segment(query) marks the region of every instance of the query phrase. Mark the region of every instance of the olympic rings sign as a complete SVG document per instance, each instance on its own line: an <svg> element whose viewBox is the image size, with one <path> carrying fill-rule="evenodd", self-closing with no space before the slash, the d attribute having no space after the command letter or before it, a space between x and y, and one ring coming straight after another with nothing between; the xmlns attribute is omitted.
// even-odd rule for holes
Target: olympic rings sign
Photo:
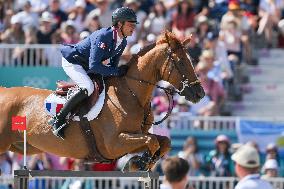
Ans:
<svg viewBox="0 0 284 189"><path fill-rule="evenodd" d="M41 76L36 76L30 77L32 76L28 76L23 78L22 82L24 86L29 86L37 88L48 88L50 84L50 82L49 78L44 76L40 77Z"/></svg>

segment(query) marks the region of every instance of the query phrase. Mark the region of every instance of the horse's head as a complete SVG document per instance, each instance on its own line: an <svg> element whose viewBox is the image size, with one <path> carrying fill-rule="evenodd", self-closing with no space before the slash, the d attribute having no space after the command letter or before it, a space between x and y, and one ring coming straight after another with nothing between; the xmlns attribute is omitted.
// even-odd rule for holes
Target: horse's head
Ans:
<svg viewBox="0 0 284 189"><path fill-rule="evenodd" d="M166 32L162 35L161 35L157 41L156 46L161 45L163 50L164 60L159 63L158 70L159 79L167 81L173 85L178 90L180 95L185 97L188 100L194 103L198 102L202 98L205 96L204 90L195 73L194 68L191 62L190 57L183 46L191 40L187 39L181 43L171 32Z"/></svg>

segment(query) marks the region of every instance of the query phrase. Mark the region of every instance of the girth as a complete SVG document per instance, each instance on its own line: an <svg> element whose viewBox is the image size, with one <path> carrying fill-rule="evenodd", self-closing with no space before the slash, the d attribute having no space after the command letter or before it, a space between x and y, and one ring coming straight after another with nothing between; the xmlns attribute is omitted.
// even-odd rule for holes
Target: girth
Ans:
<svg viewBox="0 0 284 189"><path fill-rule="evenodd" d="M85 117L84 116L87 110L86 106L82 106L80 109L80 113L79 114L80 120L79 124L83 135L86 140L89 151L89 155L84 159L90 162L109 163L111 163L115 160L109 159L108 159L102 156L97 148L95 137L89 122L87 118Z"/></svg>

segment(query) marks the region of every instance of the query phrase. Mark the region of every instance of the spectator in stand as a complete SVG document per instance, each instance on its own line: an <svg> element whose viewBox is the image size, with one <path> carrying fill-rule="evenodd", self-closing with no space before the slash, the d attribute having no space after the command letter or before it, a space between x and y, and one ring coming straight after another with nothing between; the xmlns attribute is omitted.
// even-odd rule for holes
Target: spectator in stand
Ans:
<svg viewBox="0 0 284 189"><path fill-rule="evenodd" d="M223 89L219 83L211 79L207 76L209 70L208 66L204 63L203 62L199 62L196 67L196 72L206 93L205 97L198 102L199 103L193 104L191 106L190 111L193 115L204 116L208 116L219 115L219 108L218 103L219 95L220 97L224 96L224 92L225 93ZM211 95L214 95L214 98L211 97Z"/></svg>
<svg viewBox="0 0 284 189"><path fill-rule="evenodd" d="M2 23L1 27L3 28L0 28L1 30L0 29L0 34L4 32L9 28L11 27L11 19L14 14L14 11L11 9L7 9L9 10L5 10L5 13L2 18Z"/></svg>
<svg viewBox="0 0 284 189"><path fill-rule="evenodd" d="M280 9L283 5L283 3L282 1L272 0L260 0L259 11L258 13L260 18L258 32L257 30L258 35L262 35L260 34L264 33L267 44L267 48L270 49L272 46L272 37L273 27L277 26L281 16L281 12Z"/></svg>
<svg viewBox="0 0 284 189"><path fill-rule="evenodd" d="M196 30L195 28L188 28L186 32L186 36L191 36L191 38L190 42L186 47L187 51L189 54L190 55L193 66L195 67L199 61L199 58L201 54L202 50L201 46L199 42L200 42L197 35Z"/></svg>
<svg viewBox="0 0 284 189"><path fill-rule="evenodd" d="M200 78L200 80L205 91L207 95L213 103L213 107L209 108L214 112L209 113L213 115L218 115L221 107L223 106L225 101L226 97L225 91L222 85L222 79L221 74L222 72L220 64L215 59L214 52L210 50L204 50L200 58L200 63L198 63L197 68L196 68Z"/></svg>
<svg viewBox="0 0 284 189"><path fill-rule="evenodd" d="M51 48L44 49L44 55L47 59L48 65L56 67L57 66L61 63L62 57L61 53L56 46L51 46ZM52 34L51 39L51 41L53 45L55 45L62 44L63 40L61 36L61 30L57 30Z"/></svg>
<svg viewBox="0 0 284 189"><path fill-rule="evenodd" d="M74 44L78 42L79 40L79 35L76 29L75 24L73 20L69 20L63 23L62 24L62 34L61 36L63 40L63 43L70 44Z"/></svg>
<svg viewBox="0 0 284 189"><path fill-rule="evenodd" d="M164 175L164 179L161 185L160 186L161 189L186 189L188 185L188 177L189 165L187 161L181 158L177 157L170 157L162 161L162 170L165 176Z"/></svg>
<svg viewBox="0 0 284 189"><path fill-rule="evenodd" d="M268 179L272 177L278 177L278 173L279 167L277 161L274 159L270 159L266 160L266 161L262 169L264 175L260 178L264 179Z"/></svg>
<svg viewBox="0 0 284 189"><path fill-rule="evenodd" d="M154 6L152 11L151 12L148 16L144 24L144 27L146 34L153 34L156 36L160 35L162 32L164 30L169 28L169 21L167 17L167 11L165 6L163 2L161 1L157 1Z"/></svg>
<svg viewBox="0 0 284 189"><path fill-rule="evenodd" d="M50 44L52 43L51 38L52 34L56 31L54 30L56 29L51 26L55 23L55 20L53 16L50 12L46 11L44 12L43 12L41 17L40 20L40 25L39 29L36 34L38 43L41 44Z"/></svg>
<svg viewBox="0 0 284 189"><path fill-rule="evenodd" d="M7 153L2 153L4 154L0 154L0 175L8 175L12 174L12 167L11 163L12 163Z"/></svg>
<svg viewBox="0 0 284 189"><path fill-rule="evenodd" d="M194 9L197 15L198 13L198 16L203 15L208 16L209 12L209 0L201 0L203 1L197 0L193 0Z"/></svg>
<svg viewBox="0 0 284 189"><path fill-rule="evenodd" d="M1 39L2 43L15 44L24 44L25 42L25 35L22 27L21 18L17 15L13 15L10 20L11 26L5 30L3 34L1 34Z"/></svg>
<svg viewBox="0 0 284 189"><path fill-rule="evenodd" d="M32 9L31 7L32 12L34 12L40 14L41 14L47 9L48 5L48 0L29 0L31 3Z"/></svg>
<svg viewBox="0 0 284 189"><path fill-rule="evenodd" d="M186 30L194 26L194 22L195 16L193 5L191 0L179 0L179 2L176 8L176 12L172 14L171 22L172 30L180 40L184 40L186 36L185 35Z"/></svg>
<svg viewBox="0 0 284 189"><path fill-rule="evenodd" d="M206 162L207 166L208 167L210 172L210 176L224 177L228 176L232 176L233 170L233 163L231 159L231 155L229 150L230 148L230 142L229 138L225 135L218 135L215 140L216 149L209 152L209 154L206 158Z"/></svg>
<svg viewBox="0 0 284 189"><path fill-rule="evenodd" d="M201 171L200 168L203 162L202 154L198 153L198 148L196 138L192 137L188 137L185 142L183 147L183 151L179 151L178 156L184 159L188 162L189 166L189 173L188 171L189 176L199 176L201 175Z"/></svg>
<svg viewBox="0 0 284 189"><path fill-rule="evenodd" d="M55 22L55 27L56 29L60 28L62 22L66 21L68 18L67 14L63 11L60 8L60 0L50 0L49 3L49 12L52 13L52 14L54 18L56 23Z"/></svg>
<svg viewBox="0 0 284 189"><path fill-rule="evenodd" d="M45 57L42 57L42 51L41 49L25 48L17 47L14 49L13 58L16 66L21 64L21 66L25 65L37 65L42 64L42 59ZM37 30L35 27L31 26L30 26L28 27L27 27L24 33L25 33L25 44L29 45L32 44L36 44L38 43L37 36Z"/></svg>
<svg viewBox="0 0 284 189"><path fill-rule="evenodd" d="M180 96L177 101L177 103L173 110L173 112L184 112L189 113L190 107L190 102L186 100L183 96Z"/></svg>
<svg viewBox="0 0 284 189"><path fill-rule="evenodd" d="M229 54L231 54L236 53L236 54L241 62L242 61L241 56L237 53L243 49L242 48L244 49L244 61L247 63L251 63L251 55L252 57L251 46L250 41L248 36L250 28L250 23L249 25L248 17L244 16L244 12L241 8L240 2L236 1L231 1L228 6L228 12L223 16L220 24L223 31L229 30L226 26L231 24L231 22L235 22L236 24L236 29L235 27L236 32L232 31L231 30L231 34L235 34L237 38L239 38L237 41L235 38L235 43L237 43L238 47L238 49L236 45L235 49L228 49L229 50L234 52L229 52ZM228 45L229 41L225 39L224 38L226 44ZM232 46L228 46L230 47L232 48ZM240 36L237 35L240 34Z"/></svg>
<svg viewBox="0 0 284 189"><path fill-rule="evenodd" d="M249 145L255 148L257 151L259 155L260 159L260 164L263 165L266 160L264 155L260 152L260 150L259 146L256 141L249 141L245 143L245 145Z"/></svg>
<svg viewBox="0 0 284 189"><path fill-rule="evenodd" d="M20 12L16 14L19 18L20 19L23 26L24 31L29 28L33 27L37 28L39 24L38 25L39 17L38 19L38 14L34 12L32 12L32 8L31 3L30 1L26 1L23 6L23 11Z"/></svg>
<svg viewBox="0 0 284 189"><path fill-rule="evenodd" d="M40 154L32 155L29 160L28 163L28 168L32 170L50 170L52 167L51 160L48 158L46 153L42 153Z"/></svg>
<svg viewBox="0 0 284 189"><path fill-rule="evenodd" d="M92 13L93 14L88 14L88 15L85 22L85 27L87 27L83 30L93 33L93 32L98 30L101 29L101 24L99 19L100 13L100 12L101 11L97 10Z"/></svg>
<svg viewBox="0 0 284 189"><path fill-rule="evenodd" d="M279 30L278 34L277 39L278 37L277 41L278 39L277 43L278 41L278 48L284 48L284 19L283 19L279 21L278 26L278 32Z"/></svg>
<svg viewBox="0 0 284 189"><path fill-rule="evenodd" d="M276 160L279 165L280 163L280 159L281 161L280 156L278 150L278 148L275 143L269 143L266 147L266 158L265 158L266 160L270 159L274 159Z"/></svg>
<svg viewBox="0 0 284 189"><path fill-rule="evenodd" d="M98 14L98 10L99 12L99 22L101 23L101 27L108 27L112 25L111 20L113 10L110 9L110 4L109 0L94 0L95 4L97 8L91 11L88 15L88 16L94 14Z"/></svg>
<svg viewBox="0 0 284 189"><path fill-rule="evenodd" d="M209 32L207 35L207 37L204 42L204 47L207 49L211 49L213 52L215 56L215 59L214 64L218 64L213 66L218 67L219 67L221 72L220 75L220 80L224 81L225 82L229 82L227 81L233 78L233 73L228 59L227 50L225 46L224 42L219 40L219 35L217 31L213 32Z"/></svg>
<svg viewBox="0 0 284 189"><path fill-rule="evenodd" d="M161 92L160 94L154 97L152 103L155 116L156 115L160 115L167 112L168 111L169 103L170 103L168 97L165 93Z"/></svg>
<svg viewBox="0 0 284 189"><path fill-rule="evenodd" d="M4 20L5 16L4 11L5 13L4 3L2 0L0 3L0 33L2 33L4 31L5 27Z"/></svg>
<svg viewBox="0 0 284 189"><path fill-rule="evenodd" d="M217 21L217 22L221 22L220 21L223 15L227 12L228 6L228 1L230 0L213 0L209 3L210 8L210 12L209 17Z"/></svg>
<svg viewBox="0 0 284 189"><path fill-rule="evenodd" d="M256 149L248 145L244 145L238 149L232 156L232 160L235 162L235 169L237 176L241 179L235 187L235 189L248 189L246 188L253 189L273 189L273 188L270 183L261 179L260 178L259 172L260 162L258 153Z"/></svg>
<svg viewBox="0 0 284 189"><path fill-rule="evenodd" d="M69 13L69 19L74 21L74 24L76 28L77 32L79 32L83 31L85 22L87 15L87 13L85 9L86 8L86 4L85 0L76 0L75 4L75 8Z"/></svg>
<svg viewBox="0 0 284 189"><path fill-rule="evenodd" d="M13 152L10 151L6 154L8 154L9 158L11 161L11 170L18 170L23 168L23 155Z"/></svg>
<svg viewBox="0 0 284 189"><path fill-rule="evenodd" d="M88 13L95 9L96 8L94 4L94 0L85 0L86 4L86 8L85 9L87 13Z"/></svg>
<svg viewBox="0 0 284 189"><path fill-rule="evenodd" d="M198 17L196 21L196 25L195 23L197 29L196 30L197 37L199 42L200 47L203 48L204 45L203 44L204 39L207 37L207 34L210 30L211 32L211 27L209 22L208 17L207 17L203 15L202 15Z"/></svg>
<svg viewBox="0 0 284 189"><path fill-rule="evenodd" d="M241 5L241 8L245 11L247 12L245 14L257 15L258 14L259 2L261 0L242 0L244 1L240 1Z"/></svg>
<svg viewBox="0 0 284 189"><path fill-rule="evenodd" d="M76 0L59 0L60 5L60 9L63 10L64 10L64 11L67 15L71 12L73 11Z"/></svg>

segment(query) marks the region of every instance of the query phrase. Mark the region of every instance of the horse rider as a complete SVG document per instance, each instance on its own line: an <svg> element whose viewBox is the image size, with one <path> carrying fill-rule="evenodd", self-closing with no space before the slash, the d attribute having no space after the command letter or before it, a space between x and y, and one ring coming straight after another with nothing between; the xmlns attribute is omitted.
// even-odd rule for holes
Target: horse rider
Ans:
<svg viewBox="0 0 284 189"><path fill-rule="evenodd" d="M63 139L64 135L63 129L66 125L66 117L71 110L94 92L94 85L89 75L90 74L99 74L103 77L109 76L120 77L124 76L127 72L128 67L125 65L118 67L119 60L127 44L126 37L132 35L137 23L137 17L134 11L127 7L122 7L115 10L112 15L112 27L103 28L92 33L91 35L74 45L68 44L63 45L61 49L62 57L62 66L67 75L79 86L78 92L71 97L56 116L54 116L50 122L53 127L53 134Z"/></svg>

